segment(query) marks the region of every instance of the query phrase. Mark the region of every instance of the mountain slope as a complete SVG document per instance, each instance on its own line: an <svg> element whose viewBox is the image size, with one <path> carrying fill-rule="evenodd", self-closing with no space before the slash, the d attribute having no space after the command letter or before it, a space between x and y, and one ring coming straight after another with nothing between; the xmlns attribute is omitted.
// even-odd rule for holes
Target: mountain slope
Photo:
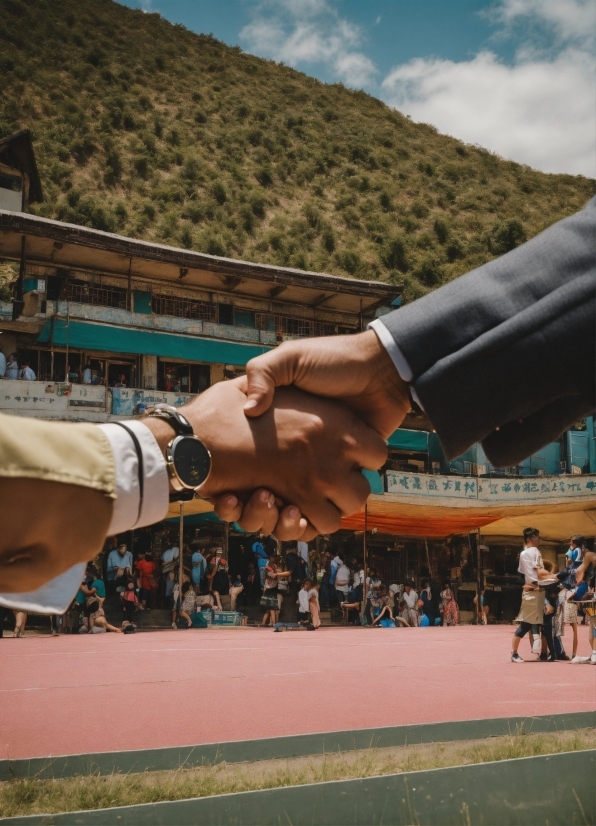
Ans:
<svg viewBox="0 0 596 826"><path fill-rule="evenodd" d="M0 0L0 69L3 79L0 137L24 127L32 128L46 200L36 211L45 216L221 255L405 284L410 299L519 244L558 219L581 208L594 192L594 180L564 175L546 175L442 135L430 126L414 123L365 93L323 84L290 68L241 53L208 36L196 35L155 15L134 11L107 0Z"/></svg>

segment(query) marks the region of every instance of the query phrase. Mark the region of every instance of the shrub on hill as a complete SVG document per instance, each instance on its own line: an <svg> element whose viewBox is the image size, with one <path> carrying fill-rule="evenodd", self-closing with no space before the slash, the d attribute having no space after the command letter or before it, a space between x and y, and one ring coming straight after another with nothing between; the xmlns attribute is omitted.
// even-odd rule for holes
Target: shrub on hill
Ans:
<svg viewBox="0 0 596 826"><path fill-rule="evenodd" d="M595 190L594 180L566 175L546 175L442 135L429 125L414 123L363 92L353 92L338 84L328 86L285 66L266 61L166 22L157 13L145 14L108 0L0 0L0 69L3 81L0 128L2 138L23 127L32 128L46 200L36 211L50 217L222 255L405 284L407 298L415 297L532 237L548 225L582 207Z"/></svg>

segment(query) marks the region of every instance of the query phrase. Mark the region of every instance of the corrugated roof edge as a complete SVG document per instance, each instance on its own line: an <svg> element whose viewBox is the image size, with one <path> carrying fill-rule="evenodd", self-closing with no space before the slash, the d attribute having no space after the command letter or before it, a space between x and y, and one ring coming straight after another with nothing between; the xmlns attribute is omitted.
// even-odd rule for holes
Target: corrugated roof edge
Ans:
<svg viewBox="0 0 596 826"><path fill-rule="evenodd" d="M403 291L403 285L392 285L374 281L363 281L346 277L257 263L236 259L224 258L136 239L86 227L52 220L28 214L0 210L0 230L15 231L26 235L51 237L54 241L84 245L129 257L160 261L183 267L192 267L227 275L238 275L240 269L245 277L277 283L284 283L318 289L377 297L381 299L387 298L388 304Z"/></svg>

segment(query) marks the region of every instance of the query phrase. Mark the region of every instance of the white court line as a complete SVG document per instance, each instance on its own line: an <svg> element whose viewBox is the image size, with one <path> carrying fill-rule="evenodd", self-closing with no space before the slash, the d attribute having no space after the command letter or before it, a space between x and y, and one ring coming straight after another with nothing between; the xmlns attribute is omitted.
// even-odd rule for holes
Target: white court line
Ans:
<svg viewBox="0 0 596 826"><path fill-rule="evenodd" d="M225 653L233 651L264 651L270 652L270 646L264 645L256 647L227 647L209 648L193 646L178 648L169 647L158 649L139 649L134 651L135 654L152 653L200 651L206 653ZM23 655L22 651L18 652L20 661L27 657L33 657L37 659L46 656L54 657L58 654L65 656L71 655L76 656L90 655L95 656L103 654L108 655L119 653L129 656L132 650L128 647L119 649L84 651L56 651L49 653L32 653ZM377 642L367 644L367 647L395 647L399 641L385 643ZM328 651L329 645L319 644L309 646L309 650L320 648ZM361 643L341 646L346 648L363 647ZM413 640L410 644L419 648ZM474 661L481 663L482 661Z"/></svg>
<svg viewBox="0 0 596 826"><path fill-rule="evenodd" d="M7 689L0 689L0 694L5 693L12 693L42 691L58 689L79 689L88 690L91 688L99 688L116 687L121 688L125 685L141 686L142 685L192 683L205 678L204 672L193 678L182 679L174 678L163 680L153 680L137 681L130 683L95 683L92 685L83 685L73 684ZM285 672L260 673L258 674L222 675L219 679L246 679L280 677L306 674L323 673L319 670L313 671ZM218 679L217 676L212 675L209 679Z"/></svg>

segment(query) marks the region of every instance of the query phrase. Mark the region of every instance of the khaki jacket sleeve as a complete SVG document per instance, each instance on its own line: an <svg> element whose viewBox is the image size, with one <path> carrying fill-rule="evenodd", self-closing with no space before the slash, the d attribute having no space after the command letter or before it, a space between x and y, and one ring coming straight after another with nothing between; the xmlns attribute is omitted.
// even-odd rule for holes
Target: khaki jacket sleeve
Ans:
<svg viewBox="0 0 596 826"><path fill-rule="evenodd" d="M101 429L93 424L58 422L0 414L0 477L37 479L80 486L97 490L112 499L116 498L115 464L109 441Z"/></svg>

